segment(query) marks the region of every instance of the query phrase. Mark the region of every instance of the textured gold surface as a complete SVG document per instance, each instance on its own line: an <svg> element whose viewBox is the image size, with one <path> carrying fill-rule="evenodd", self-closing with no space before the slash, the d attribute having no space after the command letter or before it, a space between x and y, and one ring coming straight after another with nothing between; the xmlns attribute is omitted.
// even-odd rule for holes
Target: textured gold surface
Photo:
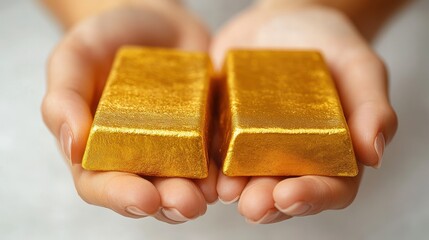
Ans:
<svg viewBox="0 0 429 240"><path fill-rule="evenodd" d="M230 176L292 176L309 174L333 176L355 176L358 170L348 129L334 84L320 54L316 52L306 51L235 50L229 52L225 65L225 69L227 77L223 85L221 93L221 100L220 131L224 134L220 150L220 154L223 159L223 172Z"/></svg>
<svg viewBox="0 0 429 240"><path fill-rule="evenodd" d="M151 176L158 176L198 178L205 178L208 174L208 156L206 143L208 139L210 87L211 67L208 55L201 53L194 53L171 50L151 48L125 47L118 52L116 59L97 109L87 144L82 164L85 169L92 170L111 170L128 172Z"/></svg>

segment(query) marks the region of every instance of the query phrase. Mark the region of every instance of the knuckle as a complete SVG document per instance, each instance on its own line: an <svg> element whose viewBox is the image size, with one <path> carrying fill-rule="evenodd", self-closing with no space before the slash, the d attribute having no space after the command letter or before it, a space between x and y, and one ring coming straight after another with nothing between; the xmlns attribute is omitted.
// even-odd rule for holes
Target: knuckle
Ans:
<svg viewBox="0 0 429 240"><path fill-rule="evenodd" d="M314 213L318 213L330 209L343 209L349 206L354 200L357 194L357 184L351 180L353 182L347 181L344 183L339 183L333 184L324 179L325 178L312 178L312 180L316 189L315 189L318 193L318 198L314 205L315 206Z"/></svg>
<svg viewBox="0 0 429 240"><path fill-rule="evenodd" d="M46 66L48 71L52 68L53 64L57 58L61 44L62 43L58 44L55 48L49 55L47 59Z"/></svg>
<svg viewBox="0 0 429 240"><path fill-rule="evenodd" d="M392 106L388 105L390 106L385 110L384 115L385 122L384 123L384 127L387 133L387 135L385 134L388 142L389 141L393 138L393 137L395 134L398 127L398 117L395 111Z"/></svg>
<svg viewBox="0 0 429 240"><path fill-rule="evenodd" d="M41 111L43 120L48 127L50 127L50 117L52 116L53 106L55 104L55 100L53 96L49 93L45 95L42 101L41 107Z"/></svg>
<svg viewBox="0 0 429 240"><path fill-rule="evenodd" d="M398 117L395 110L394 110L392 106L390 106L388 110L388 114L387 112L389 118L394 125L397 125L398 121Z"/></svg>
<svg viewBox="0 0 429 240"><path fill-rule="evenodd" d="M393 128L393 129L396 133L397 127L398 129L399 122L398 117L395 111L392 108L391 116L392 114L391 119L391 124Z"/></svg>
<svg viewBox="0 0 429 240"><path fill-rule="evenodd" d="M89 199L82 189L76 186L76 191L81 199L87 203L92 205L96 205L95 204L90 198Z"/></svg>
<svg viewBox="0 0 429 240"><path fill-rule="evenodd" d="M380 56L373 52L371 52L371 53L367 60L373 65L374 65L383 70L386 71L386 65L384 61Z"/></svg>
<svg viewBox="0 0 429 240"><path fill-rule="evenodd" d="M372 68L377 69L383 72L387 72L386 66L381 58L373 52L371 51L363 51L363 53L360 53L352 56L347 62L346 66L351 70L358 68L360 70L362 66L367 66Z"/></svg>
<svg viewBox="0 0 429 240"><path fill-rule="evenodd" d="M365 72L370 71L379 75L384 80L382 81L387 81L387 77L388 73L386 65L382 59L367 46L365 45L359 47L359 50L353 51L354 52L344 56L341 64L341 68L349 74L353 74L362 75L363 73L363 69L365 69Z"/></svg>
<svg viewBox="0 0 429 240"><path fill-rule="evenodd" d="M357 195L357 187L353 187L355 188L349 188L346 190L345 191L344 197L342 199L342 203L341 203L334 209L343 209L351 205L355 199Z"/></svg>
<svg viewBox="0 0 429 240"><path fill-rule="evenodd" d="M92 198L89 197L87 193L87 191L85 185L79 184L80 183L75 181L75 188L77 193L81 199L87 203L92 205L96 205Z"/></svg>
<svg viewBox="0 0 429 240"><path fill-rule="evenodd" d="M84 172L79 181L75 184L77 192L82 199L86 202L93 205L109 208L113 210L118 207L116 203L117 197L117 183L120 179L120 175L112 174L114 175L107 177L105 176L103 177L98 174L100 173Z"/></svg>
<svg viewBox="0 0 429 240"><path fill-rule="evenodd" d="M389 105L385 110L384 114L385 118L386 119L388 120L388 124L396 126L398 121L397 115L395 111L392 106Z"/></svg>
<svg viewBox="0 0 429 240"><path fill-rule="evenodd" d="M74 176L75 178L75 188L77 193L82 200L89 204L98 206L102 206L106 205L101 202L100 201L104 199L105 195L104 193L106 190L106 185L104 184L99 188L96 189L94 185L98 182L94 178L94 173L84 172L79 176Z"/></svg>

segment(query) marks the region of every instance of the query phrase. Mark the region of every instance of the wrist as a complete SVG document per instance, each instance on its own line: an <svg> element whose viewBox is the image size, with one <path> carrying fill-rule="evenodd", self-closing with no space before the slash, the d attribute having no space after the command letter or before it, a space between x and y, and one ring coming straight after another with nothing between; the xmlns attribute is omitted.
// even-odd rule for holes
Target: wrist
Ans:
<svg viewBox="0 0 429 240"><path fill-rule="evenodd" d="M149 0L92 0L86 1L64 0L41 0L58 20L64 29L68 29L82 21L92 16L98 15L108 11L113 11L116 9L128 7L137 7L163 14L173 8L181 8L181 2L178 0L159 0L155 1Z"/></svg>
<svg viewBox="0 0 429 240"><path fill-rule="evenodd" d="M365 38L370 41L374 38L377 33L386 22L393 14L397 10L407 2L407 0L380 0L376 1L366 0L345 1L323 0L257 0L254 5L260 9L276 10L277 9L291 9L304 8L314 6L329 8L340 13L348 18Z"/></svg>

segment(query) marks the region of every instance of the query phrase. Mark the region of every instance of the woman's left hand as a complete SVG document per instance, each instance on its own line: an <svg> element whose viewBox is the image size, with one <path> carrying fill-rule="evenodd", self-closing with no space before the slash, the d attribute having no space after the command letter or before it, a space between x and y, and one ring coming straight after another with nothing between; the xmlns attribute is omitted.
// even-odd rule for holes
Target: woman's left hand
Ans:
<svg viewBox="0 0 429 240"><path fill-rule="evenodd" d="M238 210L250 223L273 223L297 216L313 215L325 210L346 208L353 201L357 193L363 172L363 165L379 167L385 144L392 139L397 127L396 116L389 102L387 88L387 77L384 64L373 51L348 18L335 9L308 4L299 6L272 9L259 6L252 7L230 22L216 37L211 48L211 53L217 67L222 62L225 52L231 48L256 48L315 49L322 52L332 73L336 83L351 133L354 149L360 164L360 174L356 177L340 177L306 176L289 178L271 177L228 177L219 172L217 188L219 198L226 202L233 202L239 199Z"/></svg>

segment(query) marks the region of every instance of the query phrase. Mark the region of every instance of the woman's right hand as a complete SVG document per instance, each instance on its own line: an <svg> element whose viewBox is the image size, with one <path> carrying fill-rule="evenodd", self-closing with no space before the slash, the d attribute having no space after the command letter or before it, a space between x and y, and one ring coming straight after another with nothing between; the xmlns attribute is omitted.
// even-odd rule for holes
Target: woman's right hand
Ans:
<svg viewBox="0 0 429 240"><path fill-rule="evenodd" d="M216 202L217 198L216 188L217 168L214 163L210 165L209 178L202 180L194 180L179 178L153 178L147 179L138 175L120 172L96 172L84 170L81 166L81 162L93 117L96 108L117 49L125 44L167 47L190 50L207 51L209 43L209 35L203 26L179 4L160 1L152 6L122 6L99 13L76 24L64 37L52 54L48 66L47 91L43 101L42 110L44 121L59 143L70 167L77 191L82 198L88 203L112 209L122 215L135 218L150 216L169 223L181 223L204 214L208 203Z"/></svg>

